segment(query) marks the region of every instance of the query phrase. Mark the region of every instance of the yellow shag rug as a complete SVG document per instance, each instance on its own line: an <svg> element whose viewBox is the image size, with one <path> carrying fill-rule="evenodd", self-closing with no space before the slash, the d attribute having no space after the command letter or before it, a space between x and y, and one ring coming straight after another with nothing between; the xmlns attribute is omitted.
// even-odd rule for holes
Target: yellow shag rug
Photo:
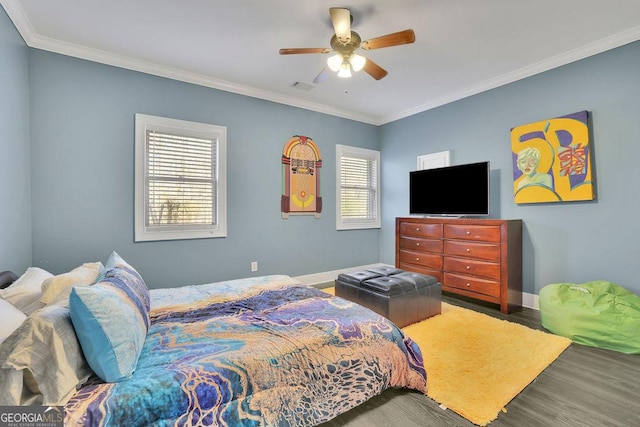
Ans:
<svg viewBox="0 0 640 427"><path fill-rule="evenodd" d="M403 328L404 333L412 338L421 348L428 379L428 396L442 406L455 412L477 425L484 426L496 419L501 410L563 352L572 343L569 339L526 327L522 325L498 319L470 310L442 303L442 314ZM326 288L326 292L334 294L333 288Z"/></svg>

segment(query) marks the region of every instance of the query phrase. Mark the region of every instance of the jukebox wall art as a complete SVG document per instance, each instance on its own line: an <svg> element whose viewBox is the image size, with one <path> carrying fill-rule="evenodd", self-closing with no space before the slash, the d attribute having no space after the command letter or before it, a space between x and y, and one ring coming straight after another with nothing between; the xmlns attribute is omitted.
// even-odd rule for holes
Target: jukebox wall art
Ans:
<svg viewBox="0 0 640 427"><path fill-rule="evenodd" d="M322 200L320 189L320 169L323 163L317 146L310 137L296 135L289 139L284 146L281 160L282 164L282 184L281 207L282 216L285 220L290 215L313 215L317 218L321 218Z"/></svg>

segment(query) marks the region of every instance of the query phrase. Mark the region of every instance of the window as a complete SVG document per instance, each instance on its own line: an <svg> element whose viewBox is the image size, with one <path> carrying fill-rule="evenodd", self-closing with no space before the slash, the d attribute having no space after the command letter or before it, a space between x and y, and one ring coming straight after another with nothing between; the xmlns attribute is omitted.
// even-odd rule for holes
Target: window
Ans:
<svg viewBox="0 0 640 427"><path fill-rule="evenodd" d="M380 228L380 200L379 196L380 152L378 151L341 145L336 145L337 192L337 217L336 226L338 230L372 228Z"/></svg>
<svg viewBox="0 0 640 427"><path fill-rule="evenodd" d="M137 114L135 120L135 241L144 241L226 237L226 127Z"/></svg>

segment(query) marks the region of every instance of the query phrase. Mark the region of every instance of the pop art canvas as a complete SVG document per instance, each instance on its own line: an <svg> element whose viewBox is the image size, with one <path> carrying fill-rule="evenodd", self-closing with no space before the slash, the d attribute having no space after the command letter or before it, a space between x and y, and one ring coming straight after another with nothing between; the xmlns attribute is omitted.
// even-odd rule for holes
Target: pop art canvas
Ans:
<svg viewBox="0 0 640 427"><path fill-rule="evenodd" d="M586 201L595 199L592 164L592 148L590 142L590 133L587 110L576 113L515 127L511 131L514 199L516 203L532 203L578 201Z"/></svg>

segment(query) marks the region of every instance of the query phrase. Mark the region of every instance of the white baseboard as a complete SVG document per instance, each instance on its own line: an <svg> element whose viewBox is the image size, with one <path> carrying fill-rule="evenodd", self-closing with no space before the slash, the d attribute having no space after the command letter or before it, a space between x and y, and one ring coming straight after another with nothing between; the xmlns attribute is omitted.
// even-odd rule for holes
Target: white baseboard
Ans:
<svg viewBox="0 0 640 427"><path fill-rule="evenodd" d="M539 296L535 294L532 294L523 292L522 296L523 300L523 307L531 308L532 309L539 310Z"/></svg>
<svg viewBox="0 0 640 427"><path fill-rule="evenodd" d="M373 264L354 267L305 275L294 277L302 283L308 285L314 286L315 285L320 285L328 282L332 282L337 278L339 274L352 272L371 268L388 267L392 267L394 266L382 263L376 263L378 264ZM523 292L522 296L523 302L522 301L523 307L539 310L539 295Z"/></svg>

